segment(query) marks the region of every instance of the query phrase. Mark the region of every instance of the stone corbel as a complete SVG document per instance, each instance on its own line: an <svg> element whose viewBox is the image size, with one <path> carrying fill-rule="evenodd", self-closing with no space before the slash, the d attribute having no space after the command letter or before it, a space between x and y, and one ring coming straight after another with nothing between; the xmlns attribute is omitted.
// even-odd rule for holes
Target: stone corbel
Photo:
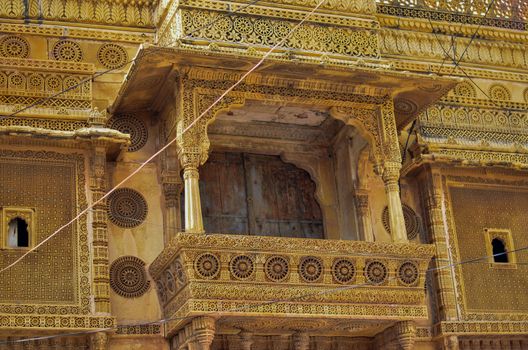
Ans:
<svg viewBox="0 0 528 350"><path fill-rule="evenodd" d="M203 316L196 318L192 320L191 325L191 332L189 341L188 346L189 350L210 350L215 334L215 325L216 321L214 318Z"/></svg>

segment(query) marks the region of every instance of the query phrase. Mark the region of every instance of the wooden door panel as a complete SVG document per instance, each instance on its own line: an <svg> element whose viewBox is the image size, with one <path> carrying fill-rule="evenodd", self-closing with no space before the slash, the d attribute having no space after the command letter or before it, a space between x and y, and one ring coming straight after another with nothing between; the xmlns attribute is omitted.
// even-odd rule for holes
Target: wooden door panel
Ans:
<svg viewBox="0 0 528 350"><path fill-rule="evenodd" d="M205 230L209 232L247 234L248 230L247 210L244 171L241 154L235 153L212 153L209 160L200 170L200 192L201 196Z"/></svg>
<svg viewBox="0 0 528 350"><path fill-rule="evenodd" d="M239 233L271 236L323 238L323 226L321 210L315 198L315 185L307 172L292 165L282 162L279 157L250 154L214 152L200 171L200 190L202 198L205 230L209 232Z"/></svg>

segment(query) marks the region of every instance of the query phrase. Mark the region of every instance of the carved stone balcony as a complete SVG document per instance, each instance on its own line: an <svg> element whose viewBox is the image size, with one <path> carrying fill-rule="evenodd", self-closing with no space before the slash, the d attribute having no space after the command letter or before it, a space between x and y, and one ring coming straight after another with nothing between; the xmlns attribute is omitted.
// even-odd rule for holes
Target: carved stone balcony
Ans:
<svg viewBox="0 0 528 350"><path fill-rule="evenodd" d="M433 254L433 247L428 245L348 241L224 235L212 235L180 233L169 244L148 269L156 284L165 318L174 318L167 324L166 335L172 337L190 321L190 316L207 315L216 319L216 333L221 333L241 329L281 329L285 324L297 331L322 331L326 328L339 335L350 335L360 331L362 336L374 336L396 320L415 320L427 318L424 289L425 271Z"/></svg>

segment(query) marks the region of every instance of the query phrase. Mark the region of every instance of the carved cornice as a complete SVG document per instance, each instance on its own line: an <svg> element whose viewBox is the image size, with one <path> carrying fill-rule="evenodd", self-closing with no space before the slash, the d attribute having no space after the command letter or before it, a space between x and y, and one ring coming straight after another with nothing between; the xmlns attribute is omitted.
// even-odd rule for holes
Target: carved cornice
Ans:
<svg viewBox="0 0 528 350"><path fill-rule="evenodd" d="M505 335L524 334L528 333L528 322L524 321L519 322L517 321L499 321L495 322L491 321L485 321L473 322L469 321L459 322L449 322L445 321L435 325L434 330L435 336L452 335L499 335L503 334Z"/></svg>
<svg viewBox="0 0 528 350"><path fill-rule="evenodd" d="M11 19L23 19L48 22L58 21L62 22L81 23L89 25L102 25L120 27L131 27L148 28L153 27L152 18L155 5L158 0L129 0L125 1L105 0L86 0L81 2L74 0L66 0L59 2L55 2L51 0L42 0L38 3L28 3L26 8L22 2L16 0L4 0L4 5L0 10L0 17Z"/></svg>
<svg viewBox="0 0 528 350"><path fill-rule="evenodd" d="M28 70L34 70L50 72L79 73L77 74L93 74L95 71L95 66L91 63L73 62L52 60L30 59L25 59L4 57L0 57L0 67L12 69L14 68Z"/></svg>
<svg viewBox="0 0 528 350"><path fill-rule="evenodd" d="M54 315L48 314L42 315L17 313L16 315L8 314L0 314L0 322L3 330L14 329L53 330L62 330L66 329L70 330L74 329L79 330L98 329L111 328L116 326L116 321L114 317L104 316L65 315Z"/></svg>
<svg viewBox="0 0 528 350"><path fill-rule="evenodd" d="M475 31L478 25L470 24L463 24L444 21L430 20L421 18L401 17L382 14L378 13L377 18L382 28L394 28L413 31L431 33L435 32L447 35L453 35L471 37ZM484 39L497 40L502 42L507 41L515 43L525 43L528 39L528 34L524 31L518 31L509 29L493 27L481 26L478 32L478 37Z"/></svg>
<svg viewBox="0 0 528 350"><path fill-rule="evenodd" d="M74 27L72 22L72 27L69 27L65 33L65 28L50 24L34 24L30 23L28 24L8 23L0 23L0 32L18 34L22 34L37 35L62 38L66 36L69 38L124 42L133 43L153 42L154 33L144 31L136 32L129 30L125 31L113 30L104 30L96 28L89 29L85 28Z"/></svg>
<svg viewBox="0 0 528 350"><path fill-rule="evenodd" d="M380 37L381 56L389 56L394 55L426 59L433 59L442 60L446 55L439 43L447 50L451 44L451 37L440 34L436 35L429 33L385 28L379 31ZM527 60L528 56L525 45L513 43L496 42L478 39L472 40L471 46L468 46L471 38L458 38L457 44L469 49L465 51L464 62L482 64L499 67L524 68L528 66Z"/></svg>

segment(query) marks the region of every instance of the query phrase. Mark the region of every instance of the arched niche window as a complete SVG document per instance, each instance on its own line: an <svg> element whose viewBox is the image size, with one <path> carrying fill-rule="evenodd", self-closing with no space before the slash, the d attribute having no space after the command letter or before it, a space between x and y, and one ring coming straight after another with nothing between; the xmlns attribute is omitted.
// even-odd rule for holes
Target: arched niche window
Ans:
<svg viewBox="0 0 528 350"><path fill-rule="evenodd" d="M9 208L5 207L1 209L3 220L2 231L1 233L3 237L3 247L8 248L29 248L33 245L34 241L33 237L34 233L33 227L34 223L34 210L29 208L15 208L13 207Z"/></svg>
<svg viewBox="0 0 528 350"><path fill-rule="evenodd" d="M506 246L503 240L499 238L494 238L491 242L492 247L493 259L495 263L508 263L508 255L506 250Z"/></svg>
<svg viewBox="0 0 528 350"><path fill-rule="evenodd" d="M516 256L513 244L512 232L509 229L485 228L487 251L489 257L490 267L495 268L516 268Z"/></svg>

